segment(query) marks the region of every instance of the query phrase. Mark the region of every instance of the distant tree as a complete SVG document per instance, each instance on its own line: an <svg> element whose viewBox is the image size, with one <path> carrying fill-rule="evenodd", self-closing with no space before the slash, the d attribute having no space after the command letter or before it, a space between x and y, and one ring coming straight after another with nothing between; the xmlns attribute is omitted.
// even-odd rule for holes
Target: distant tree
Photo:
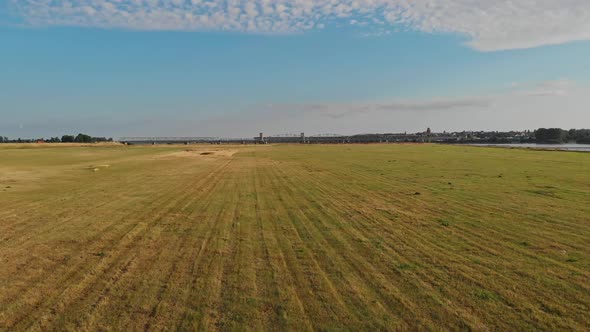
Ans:
<svg viewBox="0 0 590 332"><path fill-rule="evenodd" d="M90 143L93 141L91 136L85 134L79 133L75 138L75 142L80 143Z"/></svg>
<svg viewBox="0 0 590 332"><path fill-rule="evenodd" d="M75 141L75 137L71 135L63 135L61 139L61 142L64 143L71 143Z"/></svg>
<svg viewBox="0 0 590 332"><path fill-rule="evenodd" d="M577 137L577 130L575 129L570 129L567 133L566 138L567 136L567 141L575 141Z"/></svg>
<svg viewBox="0 0 590 332"><path fill-rule="evenodd" d="M558 144L567 142L568 138L568 132L565 131L559 128L541 128L537 130L536 129L535 134L536 142L539 143Z"/></svg>
<svg viewBox="0 0 590 332"><path fill-rule="evenodd" d="M92 137L92 142L106 142L110 140L105 137ZM111 141L113 140L111 139L110 139Z"/></svg>
<svg viewBox="0 0 590 332"><path fill-rule="evenodd" d="M590 144L590 129L583 129L581 130L577 130L576 133L575 141L580 144Z"/></svg>

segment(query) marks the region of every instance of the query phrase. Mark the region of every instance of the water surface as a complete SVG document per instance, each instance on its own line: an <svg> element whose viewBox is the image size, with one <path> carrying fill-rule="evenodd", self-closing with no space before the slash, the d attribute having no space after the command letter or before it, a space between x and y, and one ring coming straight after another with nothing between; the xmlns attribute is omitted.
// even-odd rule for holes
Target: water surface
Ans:
<svg viewBox="0 0 590 332"><path fill-rule="evenodd" d="M515 143L513 144L469 144L475 146L483 146L506 147L515 147L537 149L556 150L571 151L575 151L590 152L590 144L530 144L526 144L522 143L522 144Z"/></svg>

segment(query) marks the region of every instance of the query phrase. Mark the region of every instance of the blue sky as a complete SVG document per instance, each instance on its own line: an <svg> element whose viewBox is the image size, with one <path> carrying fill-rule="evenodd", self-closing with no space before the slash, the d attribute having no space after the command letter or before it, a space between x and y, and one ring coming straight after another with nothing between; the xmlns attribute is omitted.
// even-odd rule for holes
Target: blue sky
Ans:
<svg viewBox="0 0 590 332"><path fill-rule="evenodd" d="M249 137L260 131L270 134L305 132L310 134L325 132L342 133L416 131L431 127L436 130L529 129L543 126L590 127L590 29L590 3L567 0L560 6L541 0L501 11L510 2L498 0L493 7L466 0L444 0L434 9L421 0L406 8L402 0L315 1L293 0L220 1L172 0L82 0L78 1L0 0L0 135L15 137L51 136L83 131L94 135L121 136L181 135L204 136Z"/></svg>

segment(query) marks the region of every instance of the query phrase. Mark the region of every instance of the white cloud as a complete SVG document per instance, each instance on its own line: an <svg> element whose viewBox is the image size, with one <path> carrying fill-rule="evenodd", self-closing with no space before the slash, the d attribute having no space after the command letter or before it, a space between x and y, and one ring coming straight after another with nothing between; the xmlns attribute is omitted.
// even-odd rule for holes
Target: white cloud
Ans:
<svg viewBox="0 0 590 332"><path fill-rule="evenodd" d="M194 31L209 30L238 31L258 33L288 33L321 28L342 19L357 26L364 26L369 35L372 28L385 26L393 32L399 27L431 33L454 33L466 36L468 45L481 51L527 48L590 39L590 1L586 0L430 0L9 0L14 12L32 25L65 25L146 30L185 30ZM378 35L384 35L382 27Z"/></svg>

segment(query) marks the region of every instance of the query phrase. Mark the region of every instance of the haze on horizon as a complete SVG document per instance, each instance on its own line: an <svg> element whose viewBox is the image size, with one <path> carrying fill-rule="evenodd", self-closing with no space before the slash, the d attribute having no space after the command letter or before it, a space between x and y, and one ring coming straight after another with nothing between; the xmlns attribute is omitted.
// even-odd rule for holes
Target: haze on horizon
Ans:
<svg viewBox="0 0 590 332"><path fill-rule="evenodd" d="M430 126L434 131L535 129L539 127L590 128L590 2L582 0L490 1L442 0L435 3L425 0L83 0L0 0L0 135L12 137L44 137L81 132L103 136L201 136L252 137L261 130L268 134L293 133L351 133L420 131Z"/></svg>

